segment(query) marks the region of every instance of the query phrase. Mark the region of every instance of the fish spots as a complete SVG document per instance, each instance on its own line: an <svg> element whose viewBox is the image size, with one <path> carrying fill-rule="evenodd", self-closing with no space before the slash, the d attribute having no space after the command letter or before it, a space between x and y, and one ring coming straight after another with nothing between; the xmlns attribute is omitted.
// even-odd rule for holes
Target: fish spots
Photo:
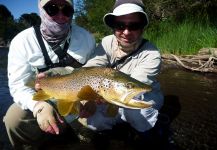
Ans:
<svg viewBox="0 0 217 150"><path fill-rule="evenodd" d="M111 86L112 81L108 79L104 79L102 83L102 86L106 89L110 88Z"/></svg>

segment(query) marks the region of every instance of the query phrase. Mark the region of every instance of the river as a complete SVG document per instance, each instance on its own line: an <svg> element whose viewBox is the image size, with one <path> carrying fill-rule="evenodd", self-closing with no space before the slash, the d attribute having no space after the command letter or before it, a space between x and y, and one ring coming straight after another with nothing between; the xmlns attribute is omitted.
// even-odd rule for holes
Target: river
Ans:
<svg viewBox="0 0 217 150"><path fill-rule="evenodd" d="M8 49L4 48L0 48L0 149L2 149L2 145L8 144L8 139L6 135L6 131L3 122L3 117L8 108L12 102L12 99L9 93L8 86L7 74L6 70L7 66L7 59Z"/></svg>
<svg viewBox="0 0 217 150"><path fill-rule="evenodd" d="M167 68L168 69L163 69L158 78L161 84L162 91L164 92L165 98L165 103L161 111L161 113L169 117L163 121L169 124L171 132L170 138L170 142L174 145L173 149L184 150L215 150L217 143L217 116L216 118L217 110L217 76L212 74L201 74L190 72L184 70ZM6 67L7 61L7 50L0 48L0 118L1 121L8 107L12 101L8 90L7 79ZM2 121L0 123L0 144L5 142L7 140L4 127Z"/></svg>

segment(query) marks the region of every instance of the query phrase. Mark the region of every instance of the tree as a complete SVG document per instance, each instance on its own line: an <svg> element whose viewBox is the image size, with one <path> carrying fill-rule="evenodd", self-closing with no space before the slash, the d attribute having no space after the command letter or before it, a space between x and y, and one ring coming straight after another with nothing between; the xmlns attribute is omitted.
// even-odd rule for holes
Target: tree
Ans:
<svg viewBox="0 0 217 150"><path fill-rule="evenodd" d="M40 18L36 13L33 13L29 14L22 14L21 17L20 17L18 22L21 24L23 24L23 26L27 28L28 27L29 27L40 24Z"/></svg>
<svg viewBox="0 0 217 150"><path fill-rule="evenodd" d="M13 24L13 16L12 16L10 11L3 5L0 5L0 44L3 45L7 44L7 30L11 28Z"/></svg>
<svg viewBox="0 0 217 150"><path fill-rule="evenodd" d="M101 37L110 33L112 32L107 28L103 22L103 17L112 7L115 1L116 0L83 0L83 3L81 7L80 5L80 14L78 14L76 18L76 22L80 25L85 27L91 31L93 33L94 33L97 40L100 40Z"/></svg>

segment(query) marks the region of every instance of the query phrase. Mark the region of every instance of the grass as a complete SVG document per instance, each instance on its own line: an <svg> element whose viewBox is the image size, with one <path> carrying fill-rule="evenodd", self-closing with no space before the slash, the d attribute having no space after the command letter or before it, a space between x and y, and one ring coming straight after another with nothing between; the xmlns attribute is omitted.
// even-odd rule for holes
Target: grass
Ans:
<svg viewBox="0 0 217 150"><path fill-rule="evenodd" d="M201 48L206 47L217 47L217 41L216 37L217 33L217 28L210 25L199 22L186 21L180 24L174 24L164 21L166 22L161 22L158 27L152 27L152 29L148 29L145 33L145 37L150 40L154 43L161 49L161 53L171 53L180 55L185 54L194 54L198 52Z"/></svg>

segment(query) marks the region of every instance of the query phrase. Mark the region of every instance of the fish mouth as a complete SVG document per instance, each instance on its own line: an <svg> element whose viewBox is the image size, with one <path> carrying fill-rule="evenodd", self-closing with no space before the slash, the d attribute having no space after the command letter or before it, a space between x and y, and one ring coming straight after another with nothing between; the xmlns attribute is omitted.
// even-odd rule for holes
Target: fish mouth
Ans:
<svg viewBox="0 0 217 150"><path fill-rule="evenodd" d="M132 99L140 101L143 100L144 94L148 92L145 91L141 91L143 92L133 92L127 93L127 94L124 99L124 101L130 101L128 100Z"/></svg>
<svg viewBox="0 0 217 150"><path fill-rule="evenodd" d="M121 102L124 106L123 107L134 109L140 109L149 107L153 105L152 103L145 100L144 98L144 94L148 92L146 91L144 91L140 92L142 91L138 92L132 91L127 93L121 98Z"/></svg>

